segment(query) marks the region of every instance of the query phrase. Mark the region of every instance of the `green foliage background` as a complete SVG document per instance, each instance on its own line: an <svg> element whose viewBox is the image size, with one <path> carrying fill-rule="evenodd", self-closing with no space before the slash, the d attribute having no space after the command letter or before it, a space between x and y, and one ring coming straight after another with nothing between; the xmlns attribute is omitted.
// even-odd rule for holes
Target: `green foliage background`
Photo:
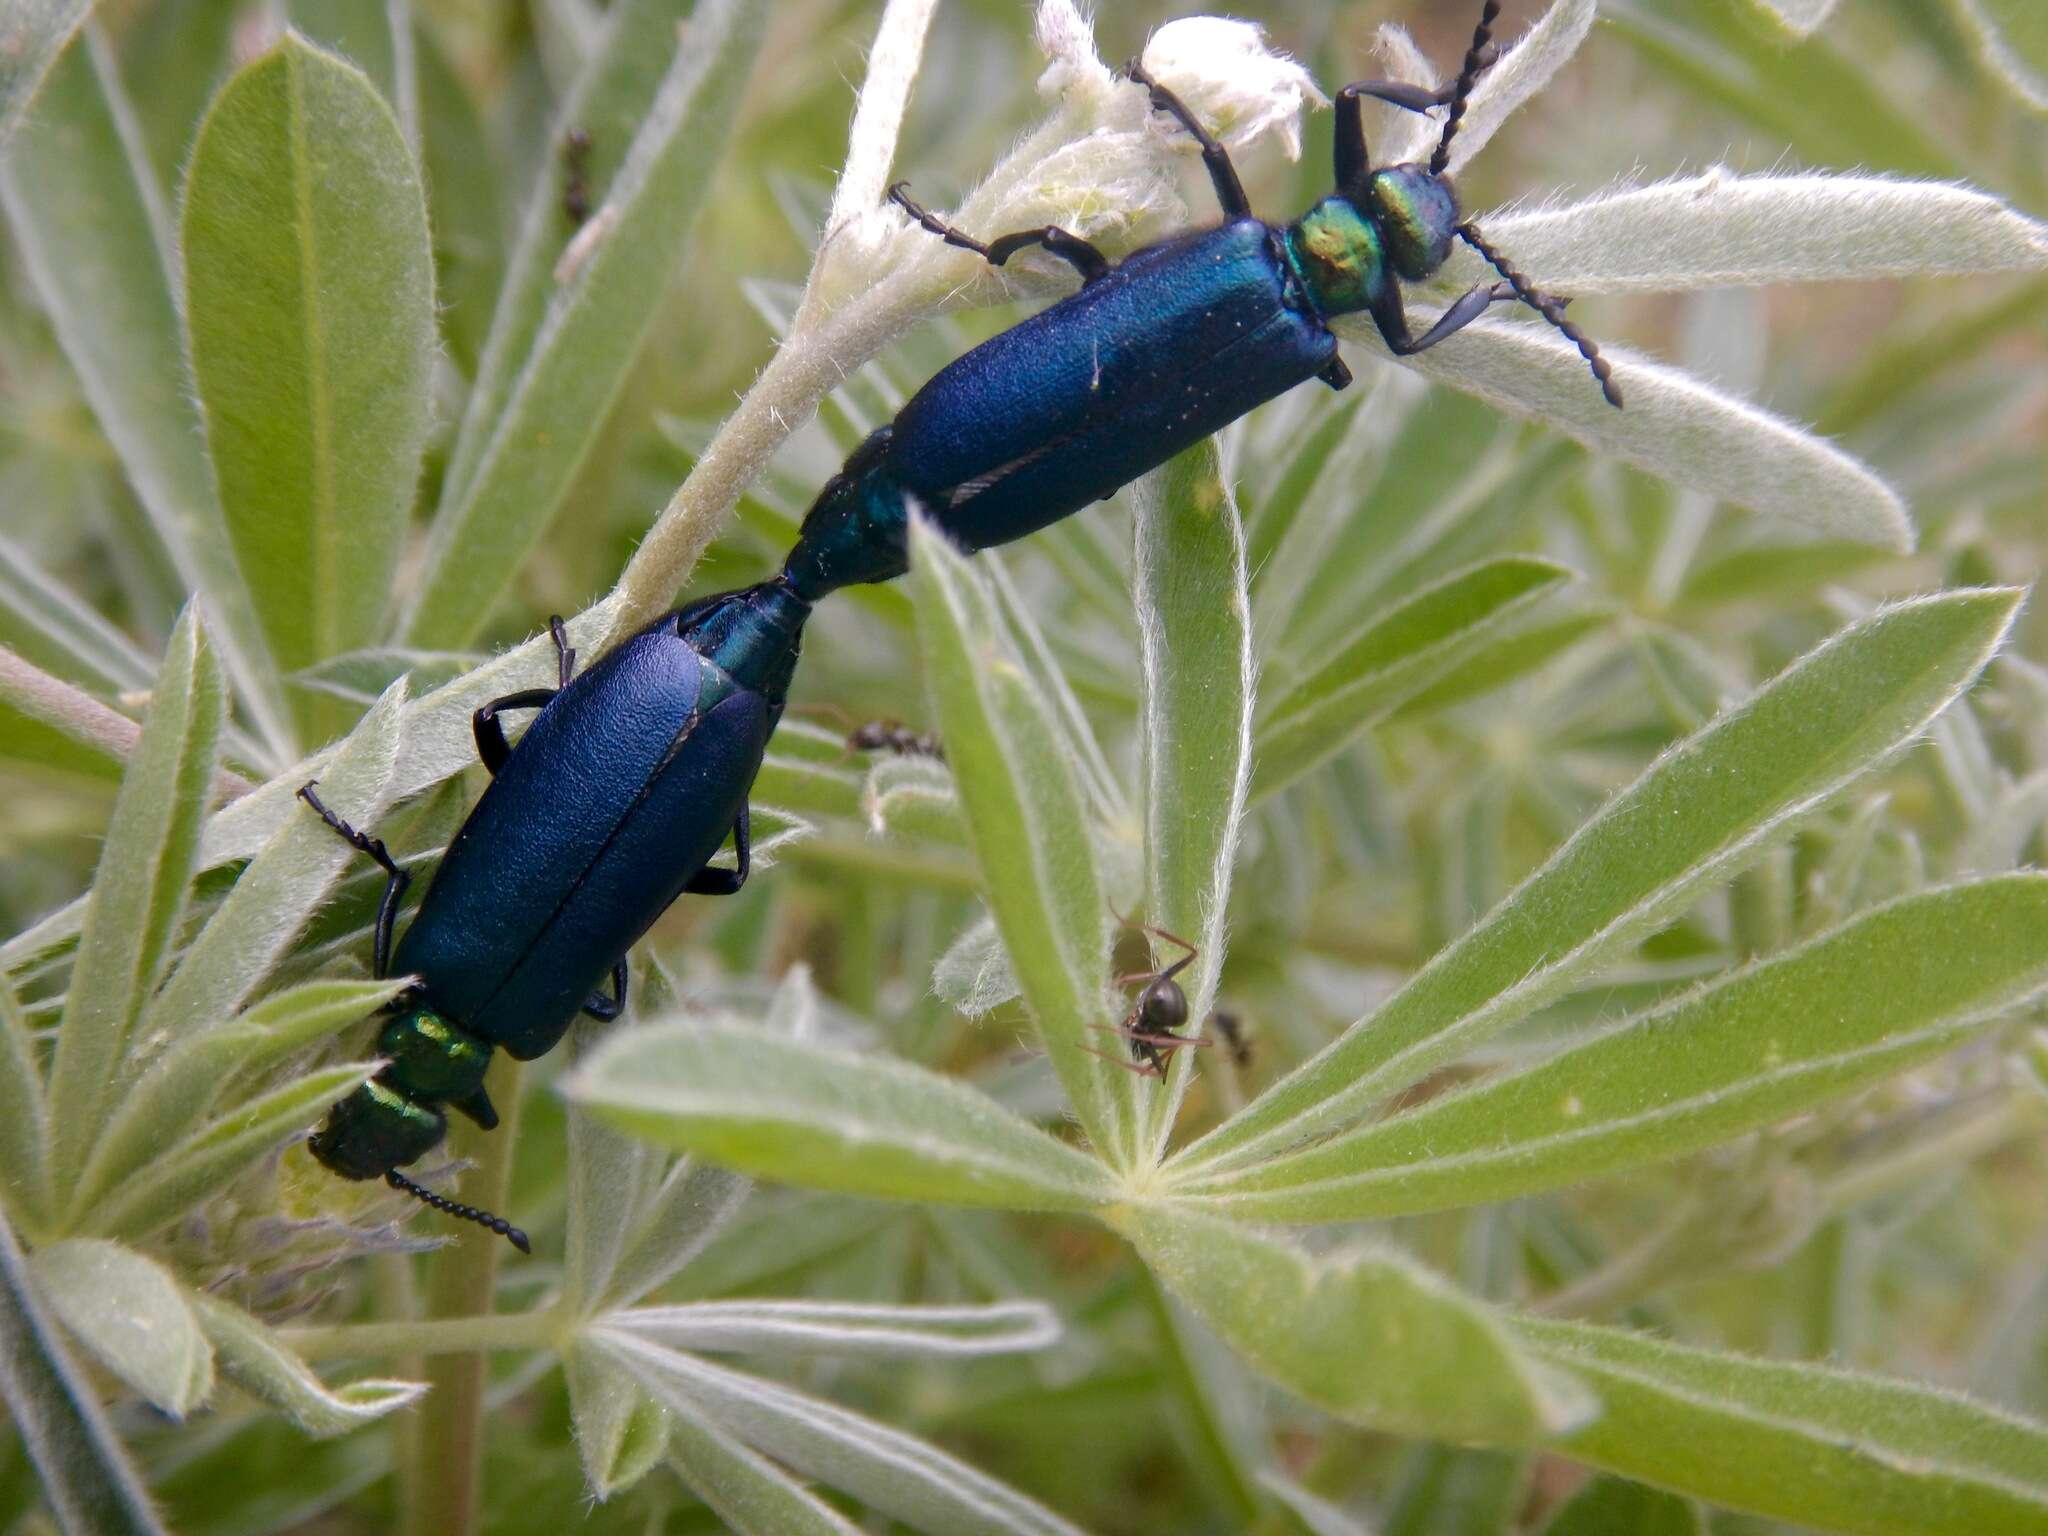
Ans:
<svg viewBox="0 0 2048 1536"><path fill-rule="evenodd" d="M0 283L0 1051L2 1529L544 1531L870 1530L1488 1533L2048 1530L2048 1265L2039 1002L2048 974L2048 638L2034 602L2048 474L2048 277L2028 273L1581 298L1580 323L1816 427L1900 489L1918 530L1911 552L1810 533L1682 490L1366 357L1348 394L1298 391L1109 504L973 563L923 544L911 579L822 606L756 804L772 863L733 901L682 901L640 949L629 1023L494 1084L508 1127L459 1140L462 1198L507 1211L538 1239L530 1264L399 1205L276 1150L366 1071L372 878L288 800L312 752L328 796L428 865L476 793L467 711L550 666L539 621L571 612L586 651L619 615L612 584L798 312L880 7L807 1L700 6L673 74L678 5L440 0L283 5L301 39L272 45L238 3L24 8L0 83L8 243ZM1728 164L1960 180L2048 216L2048 51L2022 6L1847 0L1810 36L1750 0L1622 0L1460 181L1469 208ZM948 207L1043 116L1027 8L962 0L939 10L893 164ZM689 577L692 593L759 580L846 449L942 362L1020 311L999 305L923 324L857 371L783 448ZM1190 1050L1158 1089L1076 1052L1121 1006L1101 980L1158 962L1109 913L1137 905L1203 944L1190 992L1245 1021L1250 1054ZM1435 60L1458 55L1471 6L1243 5L1327 87L1364 72L1378 24L1403 20ZM569 268L558 124L588 131L592 186L635 191ZM1327 184L1327 118L1302 159L1244 158L1257 206L1291 214ZM844 728L880 716L939 730L949 765L848 755ZM1179 6L1105 7L1100 51L1121 60ZM1241 830L1231 820L1243 710L1257 748Z"/></svg>

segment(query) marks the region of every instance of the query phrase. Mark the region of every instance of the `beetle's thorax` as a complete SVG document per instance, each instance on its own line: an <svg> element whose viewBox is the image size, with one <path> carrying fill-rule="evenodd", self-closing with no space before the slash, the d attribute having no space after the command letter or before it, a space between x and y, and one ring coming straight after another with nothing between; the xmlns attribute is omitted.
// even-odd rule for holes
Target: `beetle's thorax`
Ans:
<svg viewBox="0 0 2048 1536"><path fill-rule="evenodd" d="M1346 197L1336 194L1320 200L1282 233L1287 258L1317 309L1325 317L1367 310L1379 297L1389 277L1379 230Z"/></svg>
<svg viewBox="0 0 2048 1536"><path fill-rule="evenodd" d="M803 628L812 608L785 579L778 578L724 595L723 601L696 606L680 620L679 634L692 648L727 674L739 686L762 694L773 707L782 705L795 667Z"/></svg>

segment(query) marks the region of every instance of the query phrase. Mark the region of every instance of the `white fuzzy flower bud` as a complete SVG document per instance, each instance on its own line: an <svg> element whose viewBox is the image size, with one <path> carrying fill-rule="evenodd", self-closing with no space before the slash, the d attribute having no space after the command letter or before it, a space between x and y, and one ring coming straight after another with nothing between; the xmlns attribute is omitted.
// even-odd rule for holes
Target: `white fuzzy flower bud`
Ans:
<svg viewBox="0 0 2048 1536"><path fill-rule="evenodd" d="M1141 60L1154 79L1180 97L1229 148L1241 148L1270 133L1278 137L1289 159L1298 159L1301 151L1301 117L1306 106L1328 104L1303 65L1266 47L1262 29L1252 22L1201 15L1169 22L1149 38Z"/></svg>

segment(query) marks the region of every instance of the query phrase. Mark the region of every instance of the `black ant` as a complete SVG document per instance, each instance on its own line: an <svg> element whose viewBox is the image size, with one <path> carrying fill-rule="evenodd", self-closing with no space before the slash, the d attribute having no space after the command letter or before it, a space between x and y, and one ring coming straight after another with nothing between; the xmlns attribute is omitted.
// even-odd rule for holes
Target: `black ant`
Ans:
<svg viewBox="0 0 2048 1536"><path fill-rule="evenodd" d="M561 153L566 168L562 204L565 215L573 227L580 227L588 218L590 211L587 165L591 142L588 132L580 127L572 127L565 134Z"/></svg>
<svg viewBox="0 0 2048 1536"><path fill-rule="evenodd" d="M1187 1022L1190 1013L1186 995L1175 977L1198 957L1198 948L1168 931L1118 917L1125 925L1164 940L1187 951L1183 957L1156 971L1133 973L1116 977L1116 985L1145 982L1122 1022L1116 1026L1095 1026L1098 1030L1119 1035L1129 1042L1131 1060L1086 1046L1082 1048L1140 1076L1162 1077L1174 1051L1186 1047L1204 1047L1212 1043L1207 1036L1188 1036L1177 1033Z"/></svg>
<svg viewBox="0 0 2048 1536"><path fill-rule="evenodd" d="M917 733L893 720L878 720L861 725L847 735L844 746L850 752L887 751L900 756L919 756L945 761L945 753L936 735L929 732Z"/></svg>

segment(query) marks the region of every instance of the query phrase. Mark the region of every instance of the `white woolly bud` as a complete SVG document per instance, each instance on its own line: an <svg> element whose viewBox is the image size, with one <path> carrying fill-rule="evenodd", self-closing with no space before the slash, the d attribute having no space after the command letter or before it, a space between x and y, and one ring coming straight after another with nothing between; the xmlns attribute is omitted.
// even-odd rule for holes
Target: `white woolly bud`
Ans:
<svg viewBox="0 0 2048 1536"><path fill-rule="evenodd" d="M1170 22L1151 35L1142 54L1143 65L1155 80L1178 95L1229 148L1241 148L1269 134L1277 137L1289 159L1299 159L1304 108L1328 104L1305 68L1296 61L1265 46L1263 30L1252 22L1200 15Z"/></svg>

